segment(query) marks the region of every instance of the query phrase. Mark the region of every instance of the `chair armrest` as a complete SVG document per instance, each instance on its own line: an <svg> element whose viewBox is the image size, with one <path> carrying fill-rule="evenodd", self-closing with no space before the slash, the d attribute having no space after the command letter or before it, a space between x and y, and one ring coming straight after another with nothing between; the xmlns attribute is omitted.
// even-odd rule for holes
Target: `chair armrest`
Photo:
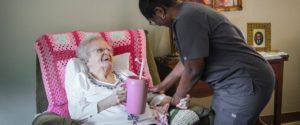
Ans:
<svg viewBox="0 0 300 125"><path fill-rule="evenodd" d="M44 112L39 114L37 114L39 115L35 117L32 123L32 125L79 125L81 124L77 121L71 119L65 118L54 113L50 112Z"/></svg>

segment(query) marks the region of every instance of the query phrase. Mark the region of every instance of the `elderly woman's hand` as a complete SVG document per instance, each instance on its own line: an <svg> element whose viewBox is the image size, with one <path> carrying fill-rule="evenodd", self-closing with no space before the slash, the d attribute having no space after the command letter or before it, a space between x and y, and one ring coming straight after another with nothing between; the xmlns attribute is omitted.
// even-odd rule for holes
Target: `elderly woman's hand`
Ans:
<svg viewBox="0 0 300 125"><path fill-rule="evenodd" d="M123 103L126 99L126 90L124 89L118 89L114 90L112 94L106 98L98 102L97 106L98 108L98 112L100 112L110 107Z"/></svg>
<svg viewBox="0 0 300 125"><path fill-rule="evenodd" d="M120 104L124 102L125 102L126 98L126 91L127 93L125 86L122 86L122 85L118 87L113 91L112 95L114 99L115 97L115 101L113 102L117 103L114 105Z"/></svg>
<svg viewBox="0 0 300 125"><path fill-rule="evenodd" d="M125 102L126 98L126 90L124 89L120 90L116 90L115 95L117 99L118 104L121 103Z"/></svg>

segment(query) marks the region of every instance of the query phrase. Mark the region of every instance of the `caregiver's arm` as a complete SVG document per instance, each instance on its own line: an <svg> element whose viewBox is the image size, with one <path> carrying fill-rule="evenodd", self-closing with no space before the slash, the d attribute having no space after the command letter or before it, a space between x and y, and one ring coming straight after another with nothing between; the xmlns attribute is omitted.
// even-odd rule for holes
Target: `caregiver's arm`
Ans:
<svg viewBox="0 0 300 125"><path fill-rule="evenodd" d="M171 72L168 75L161 83L154 87L149 90L153 92L158 92L163 93L167 90L173 85L178 82L184 69L184 67L182 63L180 62L178 62Z"/></svg>
<svg viewBox="0 0 300 125"><path fill-rule="evenodd" d="M185 61L183 71L181 75L180 79L176 92L173 97L172 99L172 103L176 105L177 104L179 103L180 99L185 98L188 93L194 85L201 77L204 67L204 59L202 58L198 58L200 59L194 59Z"/></svg>

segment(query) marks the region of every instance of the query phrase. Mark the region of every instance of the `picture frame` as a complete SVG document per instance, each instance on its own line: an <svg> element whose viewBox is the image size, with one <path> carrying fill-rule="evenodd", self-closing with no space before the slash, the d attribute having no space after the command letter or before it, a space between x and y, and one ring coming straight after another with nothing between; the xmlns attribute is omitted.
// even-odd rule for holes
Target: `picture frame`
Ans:
<svg viewBox="0 0 300 125"><path fill-rule="evenodd" d="M247 44L252 46L258 51L263 51L267 52L271 51L271 23L247 23Z"/></svg>
<svg viewBox="0 0 300 125"><path fill-rule="evenodd" d="M213 8L219 11L227 11L238 10L242 10L242 0L213 0Z"/></svg>
<svg viewBox="0 0 300 125"><path fill-rule="evenodd" d="M242 8L242 0L185 0L183 1L188 1L201 3L211 7L219 11L229 11L238 10L242 10L243 6Z"/></svg>

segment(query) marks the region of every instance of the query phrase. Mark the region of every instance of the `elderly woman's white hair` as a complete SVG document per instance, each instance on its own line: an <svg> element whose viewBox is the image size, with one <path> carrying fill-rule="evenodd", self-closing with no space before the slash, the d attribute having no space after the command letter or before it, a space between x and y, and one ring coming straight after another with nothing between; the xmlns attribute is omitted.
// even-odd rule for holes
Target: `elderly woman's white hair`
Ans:
<svg viewBox="0 0 300 125"><path fill-rule="evenodd" d="M80 59L86 63L88 61L89 55L88 48L89 48L91 43L94 41L99 40L104 42L104 39L103 38L98 36L94 36L94 37L89 38L86 40L80 43L80 44L76 51L76 56Z"/></svg>

